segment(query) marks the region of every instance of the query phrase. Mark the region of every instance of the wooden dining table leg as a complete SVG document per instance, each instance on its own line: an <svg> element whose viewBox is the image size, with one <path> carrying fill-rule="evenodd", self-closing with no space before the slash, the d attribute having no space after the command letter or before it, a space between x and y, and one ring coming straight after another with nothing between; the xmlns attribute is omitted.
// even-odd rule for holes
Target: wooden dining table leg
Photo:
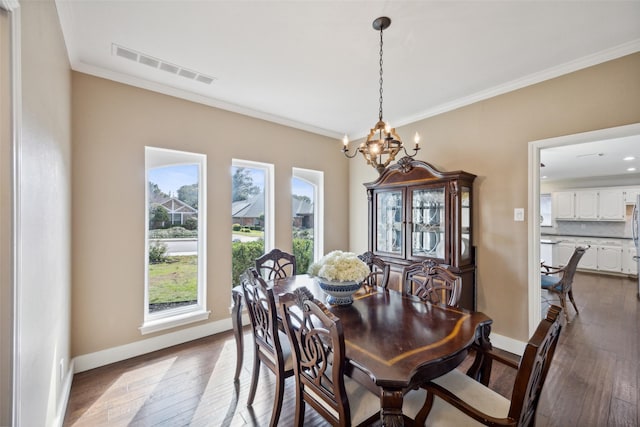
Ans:
<svg viewBox="0 0 640 427"><path fill-rule="evenodd" d="M491 324L480 326L474 348L476 352L475 358L473 364L467 371L467 375L484 385L488 387L492 364L492 358L485 354L493 348L489 338L491 330Z"/></svg>
<svg viewBox="0 0 640 427"><path fill-rule="evenodd" d="M236 363L236 368L234 376L234 381L238 381L242 367L243 361L243 344L242 321L242 292L235 288L232 291L233 306L232 309L232 323L233 331L236 343L236 350L237 354Z"/></svg>
<svg viewBox="0 0 640 427"><path fill-rule="evenodd" d="M403 400L404 394L402 390L389 390L383 389L381 393L381 422L384 427L389 427L404 426L404 420L402 412Z"/></svg>

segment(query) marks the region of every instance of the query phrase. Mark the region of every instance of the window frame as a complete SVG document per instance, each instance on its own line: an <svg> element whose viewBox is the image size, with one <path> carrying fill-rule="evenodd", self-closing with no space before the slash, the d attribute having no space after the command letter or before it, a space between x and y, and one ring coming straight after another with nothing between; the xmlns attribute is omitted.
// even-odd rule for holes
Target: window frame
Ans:
<svg viewBox="0 0 640 427"><path fill-rule="evenodd" d="M322 171L293 167L292 170L292 180L295 178L309 183L314 189L314 245L313 253L314 257L313 262L318 261L324 254L324 219L323 215L324 209L324 172ZM290 194L293 195L292 189Z"/></svg>
<svg viewBox="0 0 640 427"><path fill-rule="evenodd" d="M208 319L211 312L207 310L206 299L207 278L206 263L206 240L207 235L206 226L207 222L206 189L207 156L203 154L146 146L145 151L145 197L144 274L144 319L140 330L143 335ZM188 165L198 164L198 275L197 300L196 304L169 309L154 313L150 313L149 308L149 187L149 170L161 167Z"/></svg>
<svg viewBox="0 0 640 427"><path fill-rule="evenodd" d="M275 203L274 172L275 166L269 163L238 159L233 158L230 171L234 168L243 168L260 169L265 172L264 187L265 206L264 233L264 250L266 254L275 247L275 216L274 209Z"/></svg>

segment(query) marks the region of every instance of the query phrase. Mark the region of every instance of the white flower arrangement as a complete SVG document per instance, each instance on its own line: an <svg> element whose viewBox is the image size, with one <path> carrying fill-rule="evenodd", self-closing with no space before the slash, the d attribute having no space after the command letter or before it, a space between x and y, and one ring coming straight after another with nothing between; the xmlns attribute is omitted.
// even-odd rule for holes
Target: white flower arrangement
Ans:
<svg viewBox="0 0 640 427"><path fill-rule="evenodd" d="M366 263L359 259L355 253L336 250L327 254L317 262L313 263L309 266L308 273L312 276L316 276L334 282L361 282L371 273Z"/></svg>

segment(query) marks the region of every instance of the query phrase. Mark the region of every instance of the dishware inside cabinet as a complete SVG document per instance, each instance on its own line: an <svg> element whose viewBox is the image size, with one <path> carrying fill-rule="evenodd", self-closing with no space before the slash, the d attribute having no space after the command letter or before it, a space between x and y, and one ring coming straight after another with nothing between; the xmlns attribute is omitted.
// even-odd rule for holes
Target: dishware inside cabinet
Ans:
<svg viewBox="0 0 640 427"><path fill-rule="evenodd" d="M411 220L412 230L412 243L411 254L414 256L420 256L436 258L444 258L445 222L445 194L444 187L437 188L417 189L411 191L411 208L412 216Z"/></svg>
<svg viewBox="0 0 640 427"><path fill-rule="evenodd" d="M377 193L376 198L376 231L376 246L379 251L394 254L401 254L403 243L403 191L385 191Z"/></svg>

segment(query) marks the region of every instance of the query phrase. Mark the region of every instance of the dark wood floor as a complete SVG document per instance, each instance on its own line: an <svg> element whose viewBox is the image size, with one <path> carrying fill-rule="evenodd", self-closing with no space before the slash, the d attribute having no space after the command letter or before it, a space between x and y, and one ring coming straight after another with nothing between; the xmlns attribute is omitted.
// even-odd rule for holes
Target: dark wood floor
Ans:
<svg viewBox="0 0 640 427"><path fill-rule="evenodd" d="M78 374L74 378L64 426L239 426L243 425L266 426L269 422L274 387L273 376L267 369L262 369L258 392L253 407L247 407L246 402L251 374L251 348L246 348L245 363L238 387L232 381L235 365L235 345L232 335L225 333ZM564 327L538 412L537 426L640 426L640 303L636 297L636 282L629 279L579 273L575 278L574 291L580 314L577 318L570 307L571 323ZM491 387L509 398L514 371L496 367L492 375ZM286 389L280 425L291 426L295 409L292 386ZM308 407L304 426L322 426L327 425Z"/></svg>

